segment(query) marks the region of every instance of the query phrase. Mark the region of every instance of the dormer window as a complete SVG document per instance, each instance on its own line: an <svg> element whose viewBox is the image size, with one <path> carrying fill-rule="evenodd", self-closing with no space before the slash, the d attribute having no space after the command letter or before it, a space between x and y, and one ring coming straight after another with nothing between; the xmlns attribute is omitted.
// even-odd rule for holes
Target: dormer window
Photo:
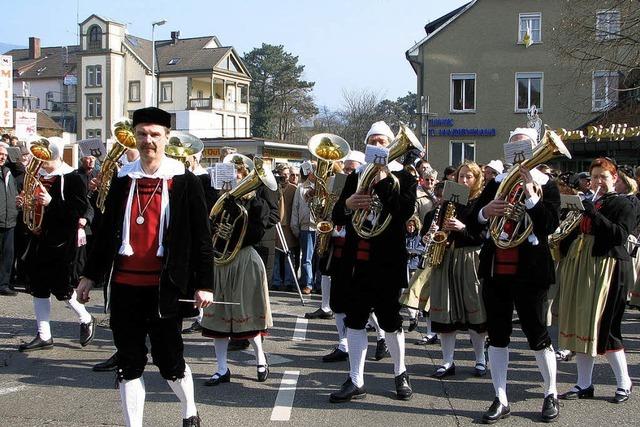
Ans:
<svg viewBox="0 0 640 427"><path fill-rule="evenodd" d="M177 65L181 60L181 58L172 58L172 59L168 61L167 65Z"/></svg>
<svg viewBox="0 0 640 427"><path fill-rule="evenodd" d="M88 49L102 49L102 29L97 25L93 25L88 32Z"/></svg>

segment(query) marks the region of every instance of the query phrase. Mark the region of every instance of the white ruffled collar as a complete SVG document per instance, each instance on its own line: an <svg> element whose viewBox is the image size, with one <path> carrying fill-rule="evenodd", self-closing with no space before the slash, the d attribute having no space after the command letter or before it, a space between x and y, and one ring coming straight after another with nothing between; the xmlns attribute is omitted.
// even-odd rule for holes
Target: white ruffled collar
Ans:
<svg viewBox="0 0 640 427"><path fill-rule="evenodd" d="M530 172L532 176L533 180L541 186L546 185L550 178L549 176L543 173L536 169L532 169ZM500 174L495 177L495 180L498 184L508 176L509 172L505 172Z"/></svg>
<svg viewBox="0 0 640 427"><path fill-rule="evenodd" d="M169 179L176 175L181 175L185 173L185 166L179 161L165 156L162 160L159 168L152 174L147 174L142 168L140 158L123 166L118 173L118 177L122 177L126 176L137 179L144 178L154 178Z"/></svg>
<svg viewBox="0 0 640 427"><path fill-rule="evenodd" d="M42 168L40 168L39 173L39 174L42 178L49 179L55 176L61 176L69 173L74 171L74 169L70 166L64 162L62 162L58 168L57 168L53 171L49 173L48 173Z"/></svg>

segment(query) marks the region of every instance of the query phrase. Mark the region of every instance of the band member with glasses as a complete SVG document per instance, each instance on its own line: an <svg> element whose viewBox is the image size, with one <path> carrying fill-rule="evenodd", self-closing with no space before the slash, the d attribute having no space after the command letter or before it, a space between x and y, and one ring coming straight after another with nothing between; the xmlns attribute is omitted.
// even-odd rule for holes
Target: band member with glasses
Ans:
<svg viewBox="0 0 640 427"><path fill-rule="evenodd" d="M82 302L89 302L89 292L95 282L112 269L109 298L111 311L110 323L117 352L117 376L124 419L127 426L142 426L146 390L142 376L147 362L146 337L150 339L153 362L181 402L183 426L201 426L195 403L192 373L183 356L184 347L181 334L182 318L194 316L194 310L212 303L212 251L208 215L203 188L197 177L187 170L182 163L164 155L171 124L171 114L154 106L134 111L133 126L140 158L125 165L112 180L101 223L96 235L96 242L78 287L78 299ZM180 303L180 299L195 300L195 303Z"/></svg>
<svg viewBox="0 0 640 427"><path fill-rule="evenodd" d="M566 259L559 271L560 306L559 313L560 346L576 352L577 384L559 398L568 400L594 397L592 373L596 355L605 355L615 375L617 386L612 402L625 403L631 395L632 385L628 371L621 331L621 324L626 302L625 276L631 274L629 253L625 247L629 234L636 224L636 210L627 196L615 194L615 186L620 177L616 164L607 158L598 158L593 161L590 167L591 185L594 195L593 199L586 199L582 202L585 208L580 225L580 232L569 248Z"/></svg>
<svg viewBox="0 0 640 427"><path fill-rule="evenodd" d="M483 414L482 420L486 423L493 423L510 415L510 409L506 391L510 339L512 331L512 317L514 305L521 322L521 326L530 347L534 352L537 364L544 381L544 399L541 416L544 422L554 421L559 415L556 385L556 360L547 329L544 308L547 301L547 290L555 278L554 264L546 237L556 230L559 223L560 196L557 184L546 175L534 169L529 170L521 166L519 174L523 183L524 201L518 203L516 209L524 210L532 221L532 232L520 245L504 249L498 248L491 238L486 239L481 249L478 275L483 282L483 298L487 315L487 330L490 344L488 350L492 380L496 396L488 411ZM476 226L484 227L491 218L504 216L510 205L504 198L494 198L501 181L507 177L506 172L487 183L476 205ZM530 128L517 128L511 134L508 142L527 141L535 146L538 140L537 130ZM505 227L498 238L507 239L512 238L513 227Z"/></svg>

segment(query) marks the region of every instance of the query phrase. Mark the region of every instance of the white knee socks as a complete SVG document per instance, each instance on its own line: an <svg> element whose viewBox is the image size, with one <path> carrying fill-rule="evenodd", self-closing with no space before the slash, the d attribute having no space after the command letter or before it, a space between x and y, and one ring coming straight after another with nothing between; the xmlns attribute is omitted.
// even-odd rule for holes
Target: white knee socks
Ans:
<svg viewBox="0 0 640 427"><path fill-rule="evenodd" d="M470 339L474 350L476 364L481 364L486 365L485 348L484 350L486 333L481 334L469 328Z"/></svg>
<svg viewBox="0 0 640 427"><path fill-rule="evenodd" d="M203 310L201 307L199 310L199 313L195 320L197 323L201 324L203 319Z"/></svg>
<svg viewBox="0 0 640 427"><path fill-rule="evenodd" d="M509 360L509 351L508 347L501 348L489 346L488 352L491 363L490 366L492 381L496 395L504 406L508 405L508 401L506 392L507 384L507 375Z"/></svg>
<svg viewBox="0 0 640 427"><path fill-rule="evenodd" d="M256 365L266 365L267 362L265 354L263 350L262 343L262 338L260 334L255 337L249 339L249 341L253 347L256 358ZM262 372L266 370L266 368L258 368Z"/></svg>
<svg viewBox="0 0 640 427"><path fill-rule="evenodd" d="M339 340L338 347L341 351L348 352L349 348L347 339L346 334L346 328L345 323L346 313L335 313L335 321Z"/></svg>
<svg viewBox="0 0 640 427"><path fill-rule="evenodd" d="M50 322L50 313L51 307L50 298L40 298L34 297L33 302L38 334L42 340L47 340L52 337L51 333Z"/></svg>
<svg viewBox="0 0 640 427"><path fill-rule="evenodd" d="M426 317L425 315L426 331L426 336L429 340L430 339L436 334L432 332L432 323L429 315L427 315Z"/></svg>
<svg viewBox="0 0 640 427"><path fill-rule="evenodd" d="M442 366L448 369L452 365L454 361L454 356L456 337L456 333L454 332L452 333L441 333L440 336L441 345L443 358L443 362Z"/></svg>
<svg viewBox="0 0 640 427"><path fill-rule="evenodd" d="M595 358L589 355L582 353L576 353L577 379L577 386L583 389L587 388L592 385L592 375L595 359Z"/></svg>
<svg viewBox="0 0 640 427"><path fill-rule="evenodd" d="M331 276L323 275L321 277L321 304L320 308L325 312L331 311L329 302L330 300Z"/></svg>
<svg viewBox="0 0 640 427"><path fill-rule="evenodd" d="M141 377L133 380L125 380L119 383L119 387L123 414L125 421L127 427L142 427L143 423L143 418L145 398L145 386L143 378Z"/></svg>
<svg viewBox="0 0 640 427"><path fill-rule="evenodd" d="M362 329L356 329L346 328L347 332L346 332L349 350L350 373L350 377L353 383L358 387L362 387L364 384L364 368L367 348L368 344L366 330Z"/></svg>
<svg viewBox="0 0 640 427"><path fill-rule="evenodd" d="M168 384L179 399L181 403L182 413L182 418L186 419L191 417L197 415L197 411L194 398L194 389L192 375L190 368L186 363L185 368L184 377L175 381L171 381L167 380Z"/></svg>
<svg viewBox="0 0 640 427"><path fill-rule="evenodd" d="M375 313L371 312L369 318L369 323L375 327L377 335L377 341L382 340L380 339L385 339L385 331L380 328L377 317Z"/></svg>
<svg viewBox="0 0 640 427"><path fill-rule="evenodd" d="M628 373L628 369L624 350L617 351L606 352L606 357L613 371L616 378L617 383L617 387L626 390L630 390L632 383Z"/></svg>
<svg viewBox="0 0 640 427"><path fill-rule="evenodd" d="M91 322L91 316L86 309L84 305L77 301L77 295L75 291L74 291L70 299L66 301L66 304L75 311L79 319L79 322L85 324Z"/></svg>
<svg viewBox="0 0 640 427"><path fill-rule="evenodd" d="M537 364L544 381L544 396L546 397L551 394L557 397L556 377L557 369L555 354L552 346L534 352Z"/></svg>
<svg viewBox="0 0 640 427"><path fill-rule="evenodd" d="M387 333L386 337L386 341L394 366L394 376L397 376L401 374L406 371L405 360L405 339L404 332L401 328L399 332Z"/></svg>
<svg viewBox="0 0 640 427"><path fill-rule="evenodd" d="M217 364L218 367L217 372L219 375L223 375L228 371L227 362L227 353L229 341L229 338L214 338L214 346Z"/></svg>

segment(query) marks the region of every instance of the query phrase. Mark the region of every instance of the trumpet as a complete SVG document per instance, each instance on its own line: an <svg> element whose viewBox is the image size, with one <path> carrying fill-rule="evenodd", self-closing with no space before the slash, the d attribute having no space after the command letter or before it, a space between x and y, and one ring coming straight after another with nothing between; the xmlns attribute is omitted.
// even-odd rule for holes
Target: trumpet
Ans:
<svg viewBox="0 0 640 427"><path fill-rule="evenodd" d="M389 225L392 218L391 214L387 213L383 216L383 205L379 198L375 193L373 187L376 177L381 170L387 167L383 165L373 164L369 164L364 170L358 180L357 193L362 194L368 194L372 196L372 201L369 209L359 209L355 210L352 216L352 224L357 234L364 239L375 237L382 233ZM388 162L395 160L413 149L417 149L423 152L423 147L413 132L404 123L400 123L400 130L388 148L389 148ZM399 180L392 174L388 175L393 178L394 188L399 188Z"/></svg>
<svg viewBox="0 0 640 427"><path fill-rule="evenodd" d="M96 201L96 206L104 213L106 198L110 188L111 180L116 169L118 160L127 150L136 148L136 140L131 120L127 118L123 118L114 123L112 133L115 138L115 142L106 157L102 165L99 175L99 183L98 193Z"/></svg>

